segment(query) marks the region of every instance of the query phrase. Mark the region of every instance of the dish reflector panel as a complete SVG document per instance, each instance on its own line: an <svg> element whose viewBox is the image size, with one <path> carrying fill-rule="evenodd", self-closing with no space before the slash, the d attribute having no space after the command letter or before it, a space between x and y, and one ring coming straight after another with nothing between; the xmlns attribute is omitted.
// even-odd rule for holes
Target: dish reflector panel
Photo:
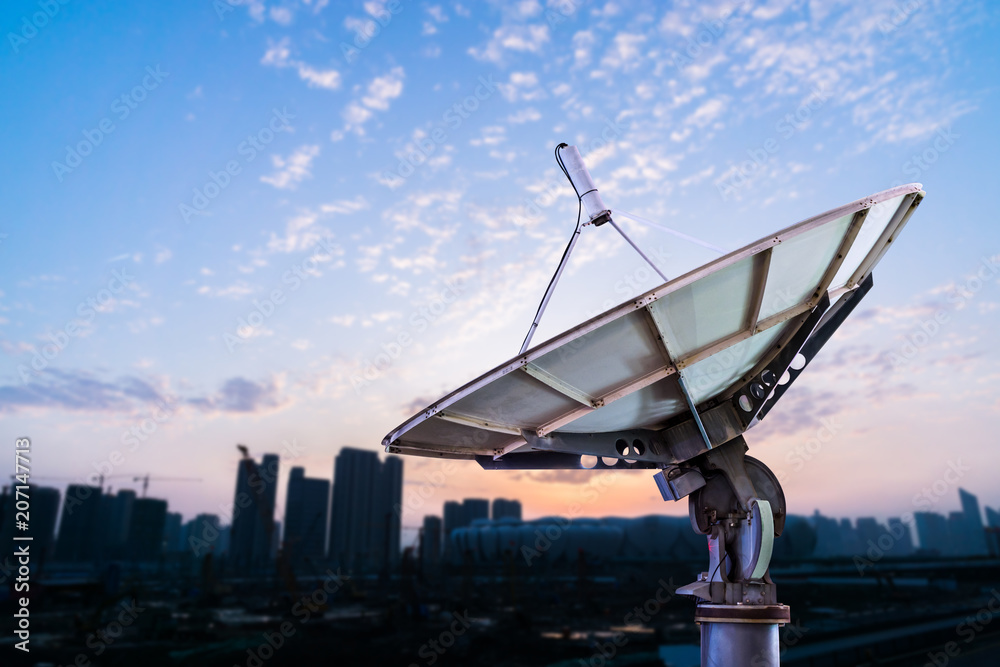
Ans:
<svg viewBox="0 0 1000 667"><path fill-rule="evenodd" d="M783 359L791 342L800 346L832 319L813 347L821 346L855 304L852 292L865 293L871 272L925 194L918 183L887 190L798 223L674 279L601 314L529 350L436 401L385 436L383 446L396 453L465 458L488 455L496 459L516 450L519 454L541 448L564 453L594 453L578 434L661 432L675 460L698 453L690 448L691 427L684 419L692 416L677 377L682 376L711 441L725 441L755 425L762 402L770 395L780 396L774 377L770 386L754 381L775 359ZM661 462L668 455L653 445L645 455ZM748 387L753 396L736 394Z"/></svg>

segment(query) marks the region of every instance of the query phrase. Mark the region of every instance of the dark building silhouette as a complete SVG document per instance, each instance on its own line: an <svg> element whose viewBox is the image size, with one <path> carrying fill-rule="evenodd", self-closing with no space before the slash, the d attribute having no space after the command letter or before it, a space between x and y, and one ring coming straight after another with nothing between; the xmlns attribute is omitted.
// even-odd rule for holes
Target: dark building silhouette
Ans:
<svg viewBox="0 0 1000 667"><path fill-rule="evenodd" d="M910 527L899 518L890 518L888 521L890 534L893 538L893 544L888 553L895 557L904 557L912 555L914 551L914 546Z"/></svg>
<svg viewBox="0 0 1000 667"><path fill-rule="evenodd" d="M316 478L306 478L302 467L293 467L290 471L286 497L283 546L286 553L292 562L300 562L306 558L314 561L323 559L325 554L330 485L328 480Z"/></svg>
<svg viewBox="0 0 1000 667"><path fill-rule="evenodd" d="M329 546L328 553L330 558L346 568L358 570L378 570L395 565L399 559L403 464L399 457L389 455L382 463L375 452L344 447L335 459Z"/></svg>
<svg viewBox="0 0 1000 667"><path fill-rule="evenodd" d="M422 529L420 536L420 556L424 569L434 569L440 565L443 553L442 549L443 523L440 517L428 515L424 517Z"/></svg>
<svg viewBox="0 0 1000 667"><path fill-rule="evenodd" d="M141 562L158 560L162 554L167 512L167 501L163 500L147 498L138 498L133 502L128 531L127 552L131 558Z"/></svg>
<svg viewBox="0 0 1000 667"><path fill-rule="evenodd" d="M867 550L873 545L877 546L879 537L886 532L885 528L879 524L875 518L869 517L859 517L855 522L857 536L862 550Z"/></svg>
<svg viewBox="0 0 1000 667"><path fill-rule="evenodd" d="M230 539L230 561L235 569L243 571L266 566L270 560L275 530L274 514L279 458L273 454L264 454L259 465L248 456L239 461Z"/></svg>
<svg viewBox="0 0 1000 667"><path fill-rule="evenodd" d="M465 525L469 525L474 521L478 519L490 519L490 502L486 499L464 499L462 505Z"/></svg>
<svg viewBox="0 0 1000 667"><path fill-rule="evenodd" d="M986 518L988 527L986 528L987 534L987 545L991 556L995 556L1000 555L1000 513L989 507L985 507Z"/></svg>
<svg viewBox="0 0 1000 667"><path fill-rule="evenodd" d="M164 534L164 548L166 552L174 553L183 550L183 545L181 540L181 536L183 524L183 519L180 513L167 512Z"/></svg>
<svg viewBox="0 0 1000 667"><path fill-rule="evenodd" d="M920 549L924 553L932 555L949 555L949 539L948 522L946 518L940 514L929 512L918 512L914 514Z"/></svg>
<svg viewBox="0 0 1000 667"><path fill-rule="evenodd" d="M964 520L965 545L966 549L963 555L980 556L988 554L986 537L978 500L976 496L960 488L958 491Z"/></svg>
<svg viewBox="0 0 1000 667"><path fill-rule="evenodd" d="M207 553L220 554L227 550L226 545L226 535L229 531L221 529L219 517L213 514L200 514L185 524L181 534L182 544L181 551L193 553L196 557L202 557Z"/></svg>
<svg viewBox="0 0 1000 667"><path fill-rule="evenodd" d="M443 509L444 537L446 548L452 531L458 528L463 527L468 524L464 520L464 513L462 503L455 501L445 501Z"/></svg>
<svg viewBox="0 0 1000 667"><path fill-rule="evenodd" d="M453 501L446 501L443 508L444 520L444 531L443 542L445 555L450 559L459 555L450 553L452 547L451 535L455 530L470 526L476 519L490 519L490 500L482 499L465 499L461 502ZM520 516L520 502L512 501L517 502L518 519ZM503 504L511 501L501 501L501 507L510 507ZM496 510L496 501L493 508Z"/></svg>
<svg viewBox="0 0 1000 667"><path fill-rule="evenodd" d="M816 545L814 553L817 558L828 558L846 555L846 551L839 521L833 518L822 516L817 509L811 519L816 535Z"/></svg>
<svg viewBox="0 0 1000 667"><path fill-rule="evenodd" d="M64 500L54 558L58 562L76 563L96 560L99 556L100 540L103 534L100 511L102 503L102 490L98 487L72 484L68 486Z"/></svg>
<svg viewBox="0 0 1000 667"><path fill-rule="evenodd" d="M57 488L41 487L32 487L30 491L31 497L31 519L28 534L33 537L33 550L47 560L51 555L55 537L55 529L59 510L60 492Z"/></svg>
<svg viewBox="0 0 1000 667"><path fill-rule="evenodd" d="M491 518L497 520L506 518L520 520L522 519L522 507L520 501L515 500L497 499L493 499Z"/></svg>
<svg viewBox="0 0 1000 667"><path fill-rule="evenodd" d="M100 548L103 556L113 558L129 556L126 552L133 505L136 499L135 491L128 489L119 490L116 495L111 495L110 488L107 493L103 494L101 501L101 509L102 535Z"/></svg>

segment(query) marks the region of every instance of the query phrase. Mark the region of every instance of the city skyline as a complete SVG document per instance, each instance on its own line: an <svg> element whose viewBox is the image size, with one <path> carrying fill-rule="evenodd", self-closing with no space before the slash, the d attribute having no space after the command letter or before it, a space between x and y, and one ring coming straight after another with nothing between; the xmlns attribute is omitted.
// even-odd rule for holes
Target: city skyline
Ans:
<svg viewBox="0 0 1000 667"><path fill-rule="evenodd" d="M711 1L683 10L651 2L572 3L566 16L539 2L409 6L394 14L376 2L235 6L219 16L212 5L136 6L93 19L98 8L70 3L38 35L7 49L0 79L25 96L0 112L11 134L0 189L10 204L0 234L0 441L32 437L35 475L78 479L94 471L203 477L201 485L156 487L185 517L230 503L234 442L265 452L296 442L301 454L281 464L302 466L309 478L326 477L328 461L347 445L376 451L383 435L433 400L516 354L576 217L576 200L551 156L560 140L580 147L606 203L730 251L812 215L903 182L922 182L928 197L875 274L875 288L769 416L747 435L752 454L780 473L791 510L825 507L844 515L901 514L956 461L968 468L961 483L982 490L985 504L1000 504L989 474L1000 466L993 426L997 412L1000 245L991 198L999 93L989 87L998 9L990 3L923 4L897 21L896 2L744 5ZM586 228L535 338L536 343L657 285L650 269L606 226ZM588 478L546 473L491 474L465 463L440 492L440 502L475 495L524 497L539 515L564 512ZM716 253L647 225L621 223L669 277L714 260ZM607 489L602 501L614 514L684 513L683 507L661 506L654 483L638 479ZM344 50L363 26L380 32L349 58ZM441 470L442 461L413 461L413 481Z"/></svg>
<svg viewBox="0 0 1000 667"><path fill-rule="evenodd" d="M166 499L138 498L128 489L113 495L94 487L74 487L72 494L61 499L55 488L32 486L39 505L34 532L44 553L47 549L45 530L50 530L51 559L57 563L84 563L97 560L126 560L151 562L171 553L224 554L235 572L264 568L281 551L293 566L301 567L304 559L379 569L382 557L371 551L384 543L391 551L390 563L396 563L405 549L433 564L457 557L449 548L453 531L499 522L531 523L547 517L525 517L519 500L471 498L446 502L440 515L425 513L419 526L402 526L396 510L388 536L370 532L388 506L354 483L357 477L376 479L389 475L368 489L402 487L402 477L392 481L395 469L402 473L399 457L387 456L384 462L361 450L348 450L339 474L346 483L341 495L341 518L346 497L354 514L373 517L334 528L332 510L335 495L329 480L306 478L298 466L288 471L289 482L306 485L289 495L301 495L281 514L273 505L269 515L252 502L244 504L254 511L235 515L234 523L251 533L232 532L233 524L224 524L216 514L203 513L186 522L180 513L170 512ZM955 494L963 511L936 512L925 509L882 520L867 515L852 518L825 516L818 508L810 515L790 513L786 533L794 534L796 523L807 522L814 532L813 558L855 557L865 563L867 558L918 556L1000 556L1000 510L979 504L978 496L958 486ZM252 478L279 457L265 452L260 464L247 457L237 478L235 506L240 504L239 495L256 486ZM257 490L254 500L266 504L276 486L276 479ZM587 522L617 520L613 515L595 516L583 515L556 519ZM0 523L0 536L12 534L12 521ZM346 544L338 553L333 550L335 535ZM269 523L272 530L255 536L254 532ZM10 496L0 495L0 511ZM784 543L797 544L798 537L788 537ZM653 513L647 517L682 518Z"/></svg>

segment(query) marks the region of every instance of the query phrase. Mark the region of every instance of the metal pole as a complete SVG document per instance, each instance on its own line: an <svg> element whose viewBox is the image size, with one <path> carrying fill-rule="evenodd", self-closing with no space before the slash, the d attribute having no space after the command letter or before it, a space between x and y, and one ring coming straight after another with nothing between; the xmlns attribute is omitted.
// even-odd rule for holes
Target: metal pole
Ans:
<svg viewBox="0 0 1000 667"><path fill-rule="evenodd" d="M633 248L653 269L663 280L664 282L668 282L669 278L661 271L656 266L643 252L614 221L611 217L608 221L619 233Z"/></svg>
<svg viewBox="0 0 1000 667"><path fill-rule="evenodd" d="M780 667L779 637L778 624L770 623L716 622L701 622L701 667Z"/></svg>

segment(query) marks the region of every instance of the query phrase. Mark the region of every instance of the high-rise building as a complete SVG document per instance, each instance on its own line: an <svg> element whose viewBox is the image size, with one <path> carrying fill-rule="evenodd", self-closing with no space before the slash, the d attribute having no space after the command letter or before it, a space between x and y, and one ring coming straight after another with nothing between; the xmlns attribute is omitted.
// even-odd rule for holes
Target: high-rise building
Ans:
<svg viewBox="0 0 1000 667"><path fill-rule="evenodd" d="M964 512L960 511L954 511L949 513L947 518L948 548L942 551L943 555L958 556L967 556L971 554L972 542L968 523Z"/></svg>
<svg viewBox="0 0 1000 667"><path fill-rule="evenodd" d="M465 525L471 525L472 522L479 519L490 519L490 502L486 499L463 499L463 510Z"/></svg>
<svg viewBox="0 0 1000 667"><path fill-rule="evenodd" d="M522 519L522 509L520 501L501 499L493 499L491 519L497 520L506 518L520 520Z"/></svg>
<svg viewBox="0 0 1000 667"><path fill-rule="evenodd" d="M31 487L31 520L28 534L33 537L33 549L45 559L51 556L55 535L55 528L59 511L60 493L58 489L46 487Z"/></svg>
<svg viewBox="0 0 1000 667"><path fill-rule="evenodd" d="M181 538L183 523L182 515L179 513L167 512L164 533L164 548L167 553L175 553L183 550L184 548Z"/></svg>
<svg viewBox="0 0 1000 667"><path fill-rule="evenodd" d="M948 521L944 516L931 512L918 512L914 515L920 550L926 554L949 555L949 544Z"/></svg>
<svg viewBox="0 0 1000 667"><path fill-rule="evenodd" d="M977 556L986 555L988 552L984 527L977 497L963 489L959 488L959 496L966 526L965 532L966 538L966 555Z"/></svg>
<svg viewBox="0 0 1000 667"><path fill-rule="evenodd" d="M98 552L102 533L100 516L102 488L72 484L68 486L63 505L54 559L60 562L74 563L95 560L100 556Z"/></svg>
<svg viewBox="0 0 1000 667"><path fill-rule="evenodd" d="M223 541L225 532L220 526L219 516L212 514L200 514L185 524L182 534L182 546L181 551L188 552L199 558L210 552L218 555L226 551Z"/></svg>
<svg viewBox="0 0 1000 667"><path fill-rule="evenodd" d="M839 522L835 519L822 516L817 509L812 518L812 522L817 538L814 554L820 558L827 558L845 555Z"/></svg>
<svg viewBox="0 0 1000 667"><path fill-rule="evenodd" d="M166 500L147 498L138 498L133 501L128 530L127 549L130 558L141 562L156 561L162 555L168 505Z"/></svg>
<svg viewBox="0 0 1000 667"><path fill-rule="evenodd" d="M422 529L420 537L420 554L422 563L425 570L435 568L440 564L442 556L442 535L443 523L440 517L428 515L424 517Z"/></svg>
<svg viewBox="0 0 1000 667"><path fill-rule="evenodd" d="M1000 555L1000 513L988 507L985 507L986 518L988 527L985 529L987 533L987 543L990 555L994 557Z"/></svg>
<svg viewBox="0 0 1000 667"><path fill-rule="evenodd" d="M117 558L132 555L126 553L133 505L136 499L135 491L128 489L122 489L112 496L110 487L102 497L101 504L101 518L103 530L101 540L101 549L103 556L111 558Z"/></svg>
<svg viewBox="0 0 1000 667"><path fill-rule="evenodd" d="M840 520L840 532L844 555L854 555L862 553L864 550L863 545L860 539L857 531L852 524L850 518L844 518Z"/></svg>
<svg viewBox="0 0 1000 667"><path fill-rule="evenodd" d="M899 518L889 518L889 532L893 540L893 545L888 551L889 555L896 557L904 557L912 555L914 550L913 542L910 527Z"/></svg>
<svg viewBox="0 0 1000 667"><path fill-rule="evenodd" d="M860 546L861 552L867 552L873 545L877 548L879 538L886 532L885 528L879 524L875 518L869 517L859 517L856 521L856 530Z"/></svg>
<svg viewBox="0 0 1000 667"><path fill-rule="evenodd" d="M333 487L330 517L329 557L345 568L372 571L395 565L399 558L399 550L403 467L402 460L395 456L390 456L382 463L375 452L351 448L343 448L335 459Z"/></svg>
<svg viewBox="0 0 1000 667"><path fill-rule="evenodd" d="M306 478L302 467L293 467L290 472L286 496L283 547L288 557L294 562L299 562L306 558L315 561L323 559L326 546L326 535L330 487L329 481L317 478Z"/></svg>
<svg viewBox="0 0 1000 667"><path fill-rule="evenodd" d="M243 571L265 567L269 563L275 528L274 516L275 500L279 467L279 456L272 454L264 454L259 465L252 458L246 457L239 461L230 539L230 561L236 570Z"/></svg>

